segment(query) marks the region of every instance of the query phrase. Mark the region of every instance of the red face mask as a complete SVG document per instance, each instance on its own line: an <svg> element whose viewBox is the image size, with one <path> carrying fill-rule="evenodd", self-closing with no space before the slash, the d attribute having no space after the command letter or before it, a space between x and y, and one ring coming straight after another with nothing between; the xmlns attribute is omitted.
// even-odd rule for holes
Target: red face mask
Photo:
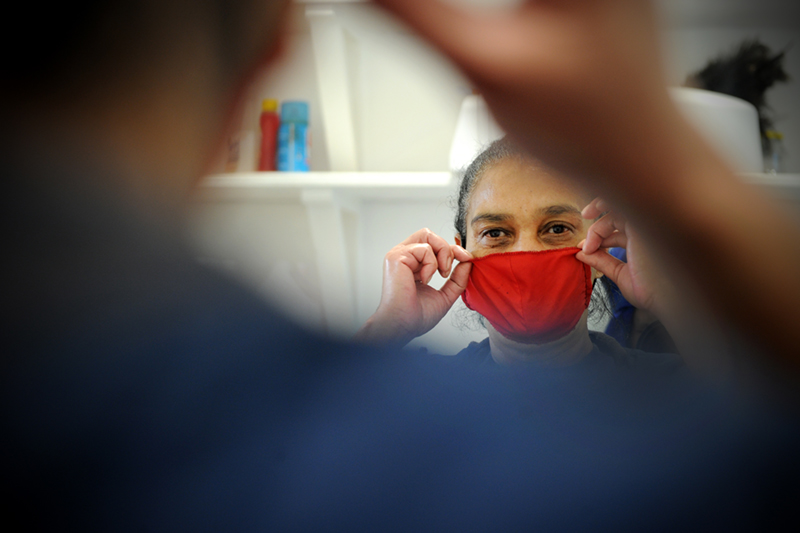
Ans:
<svg viewBox="0 0 800 533"><path fill-rule="evenodd" d="M592 290L591 268L574 257L580 248L571 247L535 252L517 252L493 254L474 259L467 287L462 297L467 307L481 314L504 336L517 342L541 344L563 337L575 327L589 303Z"/></svg>

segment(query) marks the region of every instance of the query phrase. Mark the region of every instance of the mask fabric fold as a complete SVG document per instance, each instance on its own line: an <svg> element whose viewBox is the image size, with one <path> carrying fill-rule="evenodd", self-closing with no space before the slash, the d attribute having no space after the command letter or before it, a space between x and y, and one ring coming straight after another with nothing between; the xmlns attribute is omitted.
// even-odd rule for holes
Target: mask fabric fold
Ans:
<svg viewBox="0 0 800 533"><path fill-rule="evenodd" d="M570 247L544 251L499 253L474 259L467 287L461 298L467 307L479 313L487 319L498 332L510 339L521 343L542 344L561 338L574 329L590 302L592 289L591 268L574 257L580 248Z"/></svg>

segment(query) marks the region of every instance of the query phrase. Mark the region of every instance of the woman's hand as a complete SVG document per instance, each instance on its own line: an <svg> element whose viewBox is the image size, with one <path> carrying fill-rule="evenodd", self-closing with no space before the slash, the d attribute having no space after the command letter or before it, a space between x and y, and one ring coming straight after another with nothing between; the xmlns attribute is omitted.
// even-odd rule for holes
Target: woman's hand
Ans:
<svg viewBox="0 0 800 533"><path fill-rule="evenodd" d="M607 204L597 197L582 212L583 218L594 219L604 215L590 227L583 245L583 250L576 255L578 259L602 273L617 285L625 299L638 309L644 309L662 318L664 301L672 295L671 285L652 262L651 255L644 251L639 237L626 218L618 212L609 211ZM606 249L612 247L626 248L628 262L624 262L609 254Z"/></svg>
<svg viewBox="0 0 800 533"><path fill-rule="evenodd" d="M426 229L421 229L387 252L385 258L381 301L377 310L356 335L355 339L359 341L389 343L403 345L433 328L444 316L466 287L471 265L471 254L458 245L448 243L441 237ZM447 280L439 291L428 284L437 270ZM453 268L453 260L459 260L459 264Z"/></svg>
<svg viewBox="0 0 800 533"><path fill-rule="evenodd" d="M726 375L730 370L730 363L720 350L725 337L713 337L718 333L709 331L711 327L703 313L707 312L695 300L691 306L685 304L692 299L693 292L684 279L678 284L673 277L663 274L666 270L650 251L646 249L638 233L627 219L601 199L596 198L581 212L585 219L595 219L601 216L589 229L581 251L575 257L599 271L616 283L622 294L637 310L637 316L641 309L653 314L665 327L687 365L694 370L719 375ZM610 247L626 248L627 262L620 261L605 250ZM652 317L644 316L645 323L652 321ZM679 285L683 289L679 295L676 289ZM634 320L633 336L638 322Z"/></svg>

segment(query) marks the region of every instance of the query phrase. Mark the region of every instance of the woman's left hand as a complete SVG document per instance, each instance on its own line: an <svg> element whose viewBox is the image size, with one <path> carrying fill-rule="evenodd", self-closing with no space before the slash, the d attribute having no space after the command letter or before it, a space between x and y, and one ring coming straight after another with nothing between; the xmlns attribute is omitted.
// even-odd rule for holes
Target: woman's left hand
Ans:
<svg viewBox="0 0 800 533"><path fill-rule="evenodd" d="M652 263L650 255L644 251L641 240L626 218L618 212L610 211L607 204L601 198L595 198L582 212L583 218L592 219L602 216L589 229L581 251L575 257L605 275L618 286L622 294L635 308L647 310L659 316L663 301L667 296L666 292L670 290L668 281L658 274L659 270ZM612 247L626 248L628 262L624 262L609 254L606 249Z"/></svg>

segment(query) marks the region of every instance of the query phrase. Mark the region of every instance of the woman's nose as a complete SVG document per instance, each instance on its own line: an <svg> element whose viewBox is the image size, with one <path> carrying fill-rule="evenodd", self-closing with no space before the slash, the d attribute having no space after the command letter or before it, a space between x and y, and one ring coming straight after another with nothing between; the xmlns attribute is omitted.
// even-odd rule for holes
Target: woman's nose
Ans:
<svg viewBox="0 0 800 533"><path fill-rule="evenodd" d="M514 244L512 251L541 251L547 248L540 240L534 232L526 232L521 234Z"/></svg>

